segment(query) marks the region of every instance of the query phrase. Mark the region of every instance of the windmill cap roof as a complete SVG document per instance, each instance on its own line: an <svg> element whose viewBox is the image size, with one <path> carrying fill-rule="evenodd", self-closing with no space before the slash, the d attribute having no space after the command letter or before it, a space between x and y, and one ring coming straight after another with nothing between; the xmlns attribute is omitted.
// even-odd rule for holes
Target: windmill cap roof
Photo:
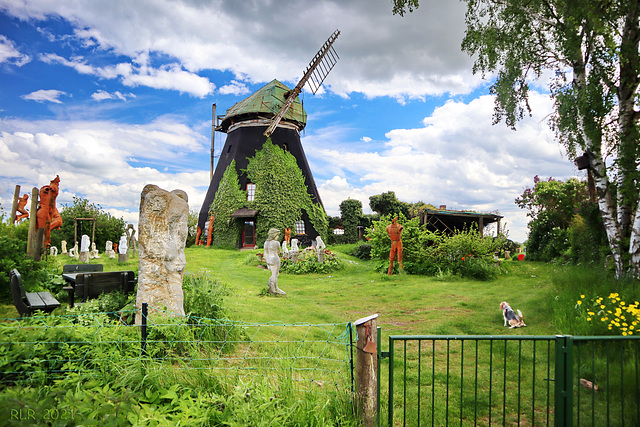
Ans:
<svg viewBox="0 0 640 427"><path fill-rule="evenodd" d="M286 100L287 95L292 91L287 86L275 79L274 79L253 94L241 101L237 103L227 110L224 118L220 126L222 131L226 132L232 124L237 122L259 118L265 118L269 119L275 116L279 111ZM282 120L294 123L301 131L306 125L307 116L299 99L297 97L284 116Z"/></svg>

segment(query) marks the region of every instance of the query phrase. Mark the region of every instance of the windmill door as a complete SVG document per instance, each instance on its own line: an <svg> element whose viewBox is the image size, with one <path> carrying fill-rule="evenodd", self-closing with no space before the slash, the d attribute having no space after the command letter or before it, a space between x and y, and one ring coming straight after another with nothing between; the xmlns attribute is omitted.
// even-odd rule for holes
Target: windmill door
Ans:
<svg viewBox="0 0 640 427"><path fill-rule="evenodd" d="M242 248L255 248L255 221L252 219L246 219L243 226L242 233Z"/></svg>

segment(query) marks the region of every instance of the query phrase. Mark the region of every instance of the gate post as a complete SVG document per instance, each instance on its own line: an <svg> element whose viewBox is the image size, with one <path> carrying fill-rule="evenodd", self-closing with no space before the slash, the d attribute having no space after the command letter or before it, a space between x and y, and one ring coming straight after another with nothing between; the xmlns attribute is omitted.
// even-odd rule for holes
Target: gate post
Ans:
<svg viewBox="0 0 640 427"><path fill-rule="evenodd" d="M378 407L377 392L378 353L376 344L377 340L377 323L376 319L378 315L376 314L354 321L356 327L357 337L356 350L357 348L356 361L356 397L359 413L362 415L365 427L374 427L377 420L377 413Z"/></svg>
<svg viewBox="0 0 640 427"><path fill-rule="evenodd" d="M573 424L573 336L557 335L555 341L555 388L554 392L555 396L554 425L564 427L571 427Z"/></svg>

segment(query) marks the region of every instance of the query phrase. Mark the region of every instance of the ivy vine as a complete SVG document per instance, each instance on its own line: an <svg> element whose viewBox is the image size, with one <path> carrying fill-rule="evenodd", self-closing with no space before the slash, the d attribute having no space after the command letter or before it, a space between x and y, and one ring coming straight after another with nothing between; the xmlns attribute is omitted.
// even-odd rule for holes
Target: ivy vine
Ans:
<svg viewBox="0 0 640 427"><path fill-rule="evenodd" d="M213 232L213 244L216 246L230 246L235 247L242 225L236 218L231 217L232 213L246 205L246 192L240 189L238 175L236 169L236 163L234 159L229 165L225 171L219 185L210 208L210 212L215 216Z"/></svg>
<svg viewBox="0 0 640 427"><path fill-rule="evenodd" d="M321 206L313 201L304 182L304 177L293 155L276 145L268 138L261 149L256 152L253 158L249 159L246 171L249 180L256 185L255 201L251 202L249 207L258 210L256 233L256 242L261 245L266 239L268 230L275 227L281 230L294 227L295 222L302 219L303 211L306 212L314 229L326 240L328 221L326 214Z"/></svg>

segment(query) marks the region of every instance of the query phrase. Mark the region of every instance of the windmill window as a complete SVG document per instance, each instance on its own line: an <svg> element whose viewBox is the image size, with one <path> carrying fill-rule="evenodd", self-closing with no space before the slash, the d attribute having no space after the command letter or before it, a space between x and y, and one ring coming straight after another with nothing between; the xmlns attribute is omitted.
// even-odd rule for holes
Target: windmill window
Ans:
<svg viewBox="0 0 640 427"><path fill-rule="evenodd" d="M254 201L255 199L256 184L251 183L247 183L246 187L247 195L247 201Z"/></svg>
<svg viewBox="0 0 640 427"><path fill-rule="evenodd" d="M296 234L300 234L299 235L305 234L305 226L304 222L300 220L295 222L295 228Z"/></svg>

